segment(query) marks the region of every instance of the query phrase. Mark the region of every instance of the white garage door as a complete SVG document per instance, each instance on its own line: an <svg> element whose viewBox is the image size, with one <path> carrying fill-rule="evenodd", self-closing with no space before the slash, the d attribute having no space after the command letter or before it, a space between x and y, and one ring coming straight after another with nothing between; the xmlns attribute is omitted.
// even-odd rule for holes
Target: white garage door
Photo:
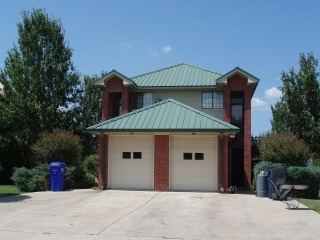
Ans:
<svg viewBox="0 0 320 240"><path fill-rule="evenodd" d="M170 185L172 190L182 190L205 191L217 191L218 171L218 167L217 160L218 156L217 145L217 136L206 137L194 136L190 137L182 136L174 136L171 138L170 179Z"/></svg>
<svg viewBox="0 0 320 240"><path fill-rule="evenodd" d="M120 189L153 189L153 136L110 136L109 170L109 188Z"/></svg>

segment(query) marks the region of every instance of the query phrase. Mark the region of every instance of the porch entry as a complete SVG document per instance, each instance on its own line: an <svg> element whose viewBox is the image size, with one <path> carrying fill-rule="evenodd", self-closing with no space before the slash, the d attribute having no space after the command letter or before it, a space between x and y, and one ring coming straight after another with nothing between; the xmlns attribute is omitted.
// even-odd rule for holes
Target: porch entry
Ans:
<svg viewBox="0 0 320 240"><path fill-rule="evenodd" d="M243 188L244 186L244 148L231 148L230 155L230 184L231 186L235 186L239 188Z"/></svg>

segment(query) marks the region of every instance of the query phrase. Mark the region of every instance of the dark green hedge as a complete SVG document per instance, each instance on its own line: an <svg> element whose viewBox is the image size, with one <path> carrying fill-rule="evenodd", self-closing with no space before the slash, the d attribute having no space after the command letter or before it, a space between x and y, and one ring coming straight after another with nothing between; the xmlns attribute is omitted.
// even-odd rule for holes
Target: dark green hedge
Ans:
<svg viewBox="0 0 320 240"><path fill-rule="evenodd" d="M29 169L23 167L15 169L13 174L12 179L15 185L19 190L27 192L43 191L50 190L50 173L49 168L47 164L42 164L35 168ZM85 171L79 163L79 167L66 167L65 171L64 180L64 190L83 188L90 188L96 186L95 180L96 176L90 173Z"/></svg>
<svg viewBox="0 0 320 240"><path fill-rule="evenodd" d="M319 197L320 181L320 167L310 167L312 166L305 167L301 167L291 166L287 168L287 183L294 184L304 184L310 186L305 190L300 192L300 197L307 198L315 199ZM267 168L271 166L282 167L282 165L278 163L274 163L262 161L254 165L253 172L254 176L252 184L252 190L256 190L256 179L258 174L262 171L266 171Z"/></svg>
<svg viewBox="0 0 320 240"><path fill-rule="evenodd" d="M13 175L11 179L13 180L14 184L19 190L27 192L42 191L48 190L50 186L49 179L49 169L47 164L42 164L37 167L32 169L28 169L24 167L19 168L15 168Z"/></svg>
<svg viewBox="0 0 320 240"><path fill-rule="evenodd" d="M302 184L310 186L305 190L304 191L300 191L299 196L305 198L309 198L314 199L318 198L319 194L320 178L319 179L320 171L318 167L301 167L291 166L287 168L287 183L294 184Z"/></svg>

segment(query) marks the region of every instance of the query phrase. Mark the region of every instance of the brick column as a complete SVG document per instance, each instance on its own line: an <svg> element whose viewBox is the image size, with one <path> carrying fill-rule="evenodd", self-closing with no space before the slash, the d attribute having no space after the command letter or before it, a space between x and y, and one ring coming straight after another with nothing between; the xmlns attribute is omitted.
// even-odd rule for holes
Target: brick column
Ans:
<svg viewBox="0 0 320 240"><path fill-rule="evenodd" d="M154 189L157 190L164 191L168 191L169 189L169 135L155 135L154 138Z"/></svg>
<svg viewBox="0 0 320 240"><path fill-rule="evenodd" d="M102 117L101 121L105 121L109 119L109 90L108 92L107 88L102 88L102 101L101 105L102 103L101 109L102 107Z"/></svg>
<svg viewBox="0 0 320 240"><path fill-rule="evenodd" d="M99 157L98 176L98 187L104 190L106 190L108 187L108 145L109 139L108 135L104 135L100 137L99 142Z"/></svg>
<svg viewBox="0 0 320 240"><path fill-rule="evenodd" d="M123 87L122 92L122 113L120 114L125 114L129 112L129 91L127 87Z"/></svg>

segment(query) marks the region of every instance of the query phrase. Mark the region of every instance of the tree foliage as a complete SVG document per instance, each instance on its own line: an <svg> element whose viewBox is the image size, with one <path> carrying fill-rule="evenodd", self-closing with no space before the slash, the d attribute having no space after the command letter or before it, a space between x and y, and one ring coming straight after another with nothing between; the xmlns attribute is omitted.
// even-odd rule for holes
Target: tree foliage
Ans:
<svg viewBox="0 0 320 240"><path fill-rule="evenodd" d="M271 122L273 131L279 133L284 131L296 134L299 138L304 140L308 145L310 149L314 154L314 158L320 159L319 151L320 147L320 101L319 72L317 69L318 64L318 60L314 58L313 53L308 54L300 54L300 62L299 60L300 68L297 74L293 68L288 71L290 72L282 72L282 78L283 86L280 88L282 92L282 96L279 102L272 106L272 110L273 118Z"/></svg>
<svg viewBox="0 0 320 240"><path fill-rule="evenodd" d="M99 79L98 75L88 76L85 75L83 81L83 91L81 95L79 100L78 115L77 119L78 119L77 125L78 129L77 133L81 138L84 147L83 152L84 156L87 156L91 154L96 154L98 150L98 139L92 137L92 135L84 131L86 128L95 124L99 123L101 120L101 90L93 83ZM104 75L104 72L101 74Z"/></svg>
<svg viewBox="0 0 320 240"><path fill-rule="evenodd" d="M52 131L56 129L62 129L73 130L69 127L74 127L76 119L75 112L78 102L79 94L81 93L79 75L76 71L71 60L72 54L72 50L68 45L64 37L64 31L60 21L49 17L44 10L37 9L30 12L22 11L22 22L17 24L18 30L18 41L11 50L8 51L8 55L5 60L4 68L0 72L0 83L2 83L4 88L4 94L0 95L0 153L2 160L2 166L7 169L13 166L21 166L32 167L30 160L30 146L36 142L39 132L48 131Z"/></svg>
<svg viewBox="0 0 320 240"><path fill-rule="evenodd" d="M282 132L277 134L268 134L263 137L259 145L260 157L263 161L275 163L279 163L286 167L291 166L306 166L311 157L311 153L306 143L301 139L300 139L292 133L286 132Z"/></svg>
<svg viewBox="0 0 320 240"><path fill-rule="evenodd" d="M81 157L82 149L82 145L81 145L79 136L75 135L70 132L64 131L59 131L57 132L44 132L40 134L38 140L31 148L33 152L34 156L34 161L36 161L36 165L40 163L44 163L48 164L51 162L55 162L59 161L64 162L68 165L76 166Z"/></svg>

